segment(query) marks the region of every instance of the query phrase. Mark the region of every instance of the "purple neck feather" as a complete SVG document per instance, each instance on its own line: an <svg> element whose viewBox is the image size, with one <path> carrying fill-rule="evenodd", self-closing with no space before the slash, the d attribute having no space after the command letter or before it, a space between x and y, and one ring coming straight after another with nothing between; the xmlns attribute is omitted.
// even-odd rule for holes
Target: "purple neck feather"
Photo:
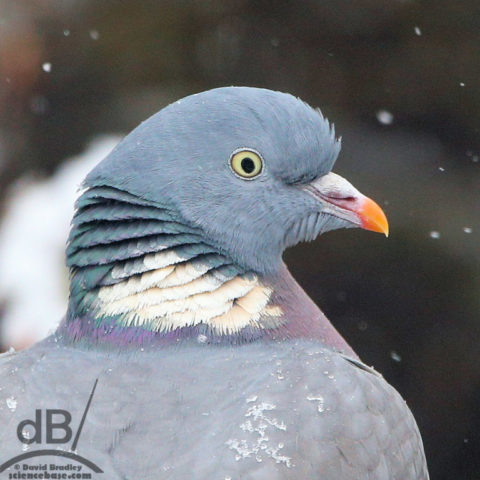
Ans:
<svg viewBox="0 0 480 480"><path fill-rule="evenodd" d="M246 328L237 334L231 335L220 335L212 332L204 325L180 328L168 333L160 333L137 327L125 327L117 325L112 321L99 322L93 319L77 317L63 320L55 335L66 343L83 343L88 345L118 347L124 348L129 346L133 348L168 345L182 341L196 341L202 343L225 344L239 344L258 340L271 341L280 341L293 338L301 338L315 340L325 347L342 352L353 357L358 357L355 353L326 317L294 279L284 264L281 269L275 276L262 277L262 283L273 289L272 302L276 305L280 306L283 312L282 325L274 329L269 329Z"/></svg>

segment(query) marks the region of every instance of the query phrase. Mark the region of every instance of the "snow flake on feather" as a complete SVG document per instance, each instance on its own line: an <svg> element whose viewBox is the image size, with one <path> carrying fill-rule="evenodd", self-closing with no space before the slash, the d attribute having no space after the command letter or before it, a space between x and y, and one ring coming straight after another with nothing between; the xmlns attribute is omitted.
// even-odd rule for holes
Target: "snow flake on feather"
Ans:
<svg viewBox="0 0 480 480"><path fill-rule="evenodd" d="M226 443L229 448L235 452L235 457L237 461L247 458L255 458L257 462L261 462L267 458L273 459L276 463L283 464L289 468L293 467L292 459L281 452L284 447L282 442L271 444L269 436L274 432L286 432L287 428L286 424L271 414L277 407L270 403L258 401L256 396L247 399L248 407L245 414L246 421L240 424L240 429L245 433L248 438L235 438L229 439Z"/></svg>

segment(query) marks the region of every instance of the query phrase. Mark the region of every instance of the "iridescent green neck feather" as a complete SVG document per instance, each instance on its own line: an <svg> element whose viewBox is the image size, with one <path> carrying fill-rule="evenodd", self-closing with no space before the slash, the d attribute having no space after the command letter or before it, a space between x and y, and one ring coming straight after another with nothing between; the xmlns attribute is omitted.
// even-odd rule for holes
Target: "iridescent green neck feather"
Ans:
<svg viewBox="0 0 480 480"><path fill-rule="evenodd" d="M159 334L167 334L173 331L201 325L211 333L218 335L236 335L246 329L250 333L255 330L276 329L282 324L282 309L272 301L273 288L261 282L259 276L233 263L227 256L205 242L200 230L185 225L174 212L117 189L96 186L84 192L77 203L67 250L67 263L71 271L70 301L67 322L83 321L98 328L115 326L120 329L138 329Z"/></svg>

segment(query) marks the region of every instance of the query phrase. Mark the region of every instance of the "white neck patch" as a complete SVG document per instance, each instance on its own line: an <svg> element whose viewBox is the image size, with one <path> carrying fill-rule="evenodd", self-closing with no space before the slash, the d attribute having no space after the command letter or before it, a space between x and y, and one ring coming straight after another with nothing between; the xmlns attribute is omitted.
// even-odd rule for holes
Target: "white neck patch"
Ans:
<svg viewBox="0 0 480 480"><path fill-rule="evenodd" d="M173 252L160 252L153 254L145 255L141 261L150 270L128 277L116 285L100 287L95 305L95 317L100 318L106 316L118 316L120 325L131 327L142 327L152 331L167 332L180 328L203 324L208 326L218 334L234 334L248 326L264 329L274 328L282 324L281 318L283 313L280 307L271 304L272 289L262 284L254 273L239 274L235 276L227 275L221 268L197 261L187 261ZM124 277L118 273L118 278Z"/></svg>

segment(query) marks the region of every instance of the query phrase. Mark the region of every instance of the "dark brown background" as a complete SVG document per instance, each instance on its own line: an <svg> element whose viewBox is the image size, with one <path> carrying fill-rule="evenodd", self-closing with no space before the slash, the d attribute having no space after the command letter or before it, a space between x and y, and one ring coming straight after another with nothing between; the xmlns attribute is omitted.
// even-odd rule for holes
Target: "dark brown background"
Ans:
<svg viewBox="0 0 480 480"><path fill-rule="evenodd" d="M479 355L480 223L480 57L480 5L477 0L384 1L380 0L232 1L148 1L0 0L0 198L12 181L28 170L49 176L66 156L81 151L90 137L103 132L125 132L169 102L187 94L222 85L251 85L291 92L323 110L343 137L343 150L335 169L384 206L392 226L390 239L359 231L333 232L311 244L300 246L288 252L285 258L295 275L367 363L374 364L408 401L420 426L433 479L480 479L480 359ZM386 126L375 118L380 109L393 113L393 122ZM44 61L53 64L50 73L41 69ZM439 231L439 239L431 238L430 231Z"/></svg>

